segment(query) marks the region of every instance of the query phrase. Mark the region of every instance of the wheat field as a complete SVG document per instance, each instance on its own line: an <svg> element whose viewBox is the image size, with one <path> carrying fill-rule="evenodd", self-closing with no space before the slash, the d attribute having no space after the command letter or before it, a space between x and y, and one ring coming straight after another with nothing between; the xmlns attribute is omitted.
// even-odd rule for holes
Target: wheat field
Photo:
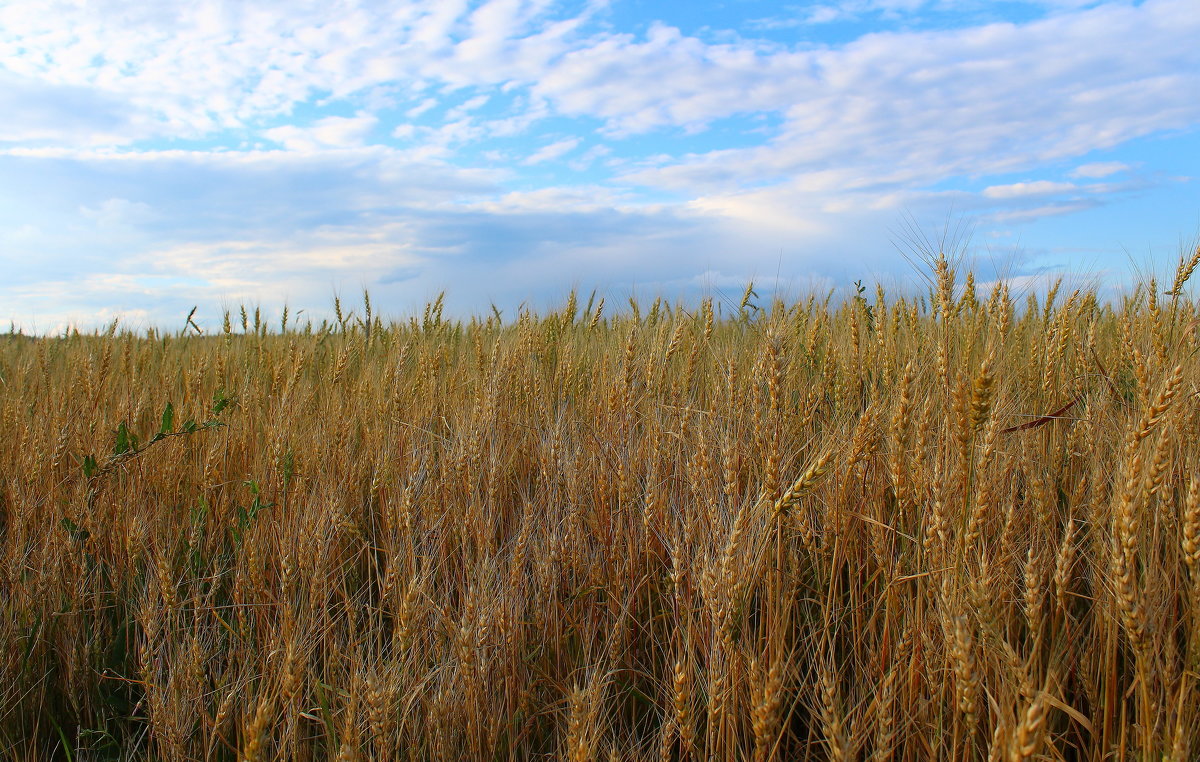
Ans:
<svg viewBox="0 0 1200 762"><path fill-rule="evenodd" d="M551 314L446 320L440 300L412 319L385 323L366 302L320 326L273 323L236 309L218 333L107 330L39 339L0 337L0 757L15 760L461 760L1188 760L1200 755L1200 384L1199 304L1184 291L1200 254L1182 260L1170 286L1149 281L1111 304L1084 289L1015 296L1004 283L984 290L941 258L931 263L928 293L901 297L859 289L856 296L759 305L754 290L733 303L608 305L574 297Z"/></svg>

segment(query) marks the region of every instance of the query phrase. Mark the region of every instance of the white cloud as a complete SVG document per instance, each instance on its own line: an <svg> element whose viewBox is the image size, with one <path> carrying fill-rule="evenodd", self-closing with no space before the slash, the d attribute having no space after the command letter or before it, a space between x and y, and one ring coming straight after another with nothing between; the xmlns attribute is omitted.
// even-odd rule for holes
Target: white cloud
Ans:
<svg viewBox="0 0 1200 762"><path fill-rule="evenodd" d="M524 163L528 165L534 165L557 159L573 150L582 142L580 138L568 138L554 142L543 147L535 152L526 159Z"/></svg>
<svg viewBox="0 0 1200 762"><path fill-rule="evenodd" d="M452 119L459 118L479 109L488 103L491 96L485 94L471 98L447 112L447 118Z"/></svg>
<svg viewBox="0 0 1200 762"><path fill-rule="evenodd" d="M392 130L391 135L397 138L406 140L415 137L418 132L417 126L410 123L403 123L398 125Z"/></svg>
<svg viewBox="0 0 1200 762"><path fill-rule="evenodd" d="M1131 168L1127 163L1116 161L1102 162L1085 164L1078 167L1070 173L1072 177L1079 178L1104 178L1119 173L1127 171Z"/></svg>
<svg viewBox="0 0 1200 762"><path fill-rule="evenodd" d="M152 207L146 203L133 201L121 198L108 198L95 207L82 206L79 210L83 217L94 222L101 228L127 227L143 223L151 219L153 215Z"/></svg>
<svg viewBox="0 0 1200 762"><path fill-rule="evenodd" d="M809 56L782 52L766 55L753 43L710 45L670 27L658 23L650 28L643 42L628 34L600 36L562 56L533 86L535 96L549 100L564 114L596 117L606 121L609 131L618 135L635 134L666 126L699 127L724 116L755 111L784 109L812 81Z"/></svg>
<svg viewBox="0 0 1200 762"><path fill-rule="evenodd" d="M0 61L10 74L56 87L77 88L123 104L134 119L145 124L142 133L195 137L281 115L321 92L332 100L366 96L383 87L414 95L439 82L468 87L536 76L581 20L547 18L544 0L491 0L473 7L464 0L376 4L351 0L333 5L315 0L272 0L246 5L209 2L140 4L125 0L79 3L68 0L19 0L0 5Z"/></svg>
<svg viewBox="0 0 1200 762"><path fill-rule="evenodd" d="M992 0L839 0L813 7L804 19L809 23L821 23L861 17L868 14L878 13L886 17L902 17L921 12L950 12L965 14L988 10ZM1012 0L1025 5L1039 7L1052 11L1066 9L1075 9L1098 4L1099 0Z"/></svg>
<svg viewBox="0 0 1200 762"><path fill-rule="evenodd" d="M568 165L572 170L579 172L585 171L592 166L595 162L612 153L612 148L602 144L598 144L589 148L576 158L569 162Z"/></svg>
<svg viewBox="0 0 1200 762"><path fill-rule="evenodd" d="M417 105L409 109L405 113L410 118L416 118L436 107L439 103L438 99L434 98L426 98Z"/></svg>
<svg viewBox="0 0 1200 762"><path fill-rule="evenodd" d="M807 23L816 24L829 23L847 17L849 14L843 9L833 6L815 6L805 20Z"/></svg>
<svg viewBox="0 0 1200 762"><path fill-rule="evenodd" d="M1053 216L1059 216L1086 210L1096 206L1098 202L1091 200L1051 204L1028 209L1021 209L1008 211L997 212L990 216L994 220L1004 222L1026 222L1036 219Z"/></svg>
<svg viewBox="0 0 1200 762"><path fill-rule="evenodd" d="M623 197L612 189L600 186L547 187L539 190L506 193L492 201L486 201L475 205L474 208L501 213L526 212L552 213L559 212L599 212L611 210L619 210L629 213L635 212L639 209L629 198Z"/></svg>
<svg viewBox="0 0 1200 762"><path fill-rule="evenodd" d="M334 7L314 0L264 2L247 6L154 4L152 10L124 0L24 2L0 5L0 59L12 74L46 86L74 88L126 107L118 127L138 126L128 134L196 137L282 115L321 92L327 101L421 97L407 112L412 119L439 105L441 88L521 87L531 93L526 110L601 119L612 135L629 135L667 127L698 129L734 114L765 111L784 115L775 140L756 157L752 149L725 157L755 175L782 156L781 174L793 174L820 156L830 165L858 156L889 165L896 154L940 172L977 171L985 156L994 167L1078 154L1150 132L1195 123L1200 105L1183 95L1200 89L1200 54L1190 42L1200 31L1200 11L1192 0L1149 0L1139 5L1109 3L1020 25L998 24L946 31L877 33L840 46L788 49L744 39L712 45L664 24L653 24L644 37L587 30L594 3L565 18L549 0L506 0L369 4L349 0ZM829 5L842 11L908 12L952 4L911 0L873 0ZM474 93L446 119L453 122L485 103L486 93ZM18 135L33 134L30 120L15 108ZM123 141L113 130L95 129L91 140ZM1042 4L1066 10L1081 3L1058 0ZM286 134L295 143L321 138Z"/></svg>
<svg viewBox="0 0 1200 762"><path fill-rule="evenodd" d="M353 117L339 117L335 116L319 119L310 127L305 128L292 125L287 125L263 131L266 137L290 150L305 150L309 151L327 148L348 148L362 146L368 135L378 125L378 119L372 115L361 113Z"/></svg>
<svg viewBox="0 0 1200 762"><path fill-rule="evenodd" d="M1186 40L1200 32L1200 6L1178 0L1161 0L1136 7L1113 5L1024 25L996 24L974 29L939 32L875 34L844 46L797 57L802 61L776 57L779 66L788 61L797 74L782 79L790 83L792 104L777 137L765 146L691 156L660 173L646 173L636 179L677 187L711 186L772 177L788 177L826 167L861 168L865 182L931 182L948 175L1008 171L1113 145L1132 137L1200 121L1200 102L1183 94L1200 88L1200 50Z"/></svg>
<svg viewBox="0 0 1200 762"><path fill-rule="evenodd" d="M1014 199L1032 196L1042 196L1075 191L1078 187L1070 183L1047 181L1034 181L992 186L986 187L982 192L985 197L992 199Z"/></svg>

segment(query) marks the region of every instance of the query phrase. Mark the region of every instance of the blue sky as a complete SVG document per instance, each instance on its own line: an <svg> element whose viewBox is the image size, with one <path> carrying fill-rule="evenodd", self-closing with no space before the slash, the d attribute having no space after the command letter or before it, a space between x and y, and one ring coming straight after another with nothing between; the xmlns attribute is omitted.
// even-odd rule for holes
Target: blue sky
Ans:
<svg viewBox="0 0 1200 762"><path fill-rule="evenodd" d="M621 301L631 294L682 298L737 289L750 278L790 293L847 286L856 279L912 283L911 230L933 239L947 225L964 227L982 281L1000 274L1027 286L1066 272L1116 288L1147 270L1167 271L1200 230L1200 6L1195 0L1092 2L1084 0L826 0L822 2L593 0L279 1L14 0L0 6L0 320L41 332L108 322L176 327L194 304L203 325L219 325L221 310L246 302L276 315L284 303L320 316L338 293L355 298L365 287L390 315L407 315L442 290L458 313L556 305L573 285Z"/></svg>

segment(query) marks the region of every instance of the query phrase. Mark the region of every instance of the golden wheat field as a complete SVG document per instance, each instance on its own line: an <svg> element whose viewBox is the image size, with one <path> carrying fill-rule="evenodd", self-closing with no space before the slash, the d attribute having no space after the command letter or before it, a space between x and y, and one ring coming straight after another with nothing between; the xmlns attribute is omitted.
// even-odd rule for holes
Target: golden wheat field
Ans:
<svg viewBox="0 0 1200 762"><path fill-rule="evenodd" d="M738 303L608 305L574 298L552 314L450 321L436 302L412 320L385 322L365 303L321 326L272 324L235 310L217 334L107 331L39 339L0 337L0 749L5 759L303 760L984 760L1194 759L1200 752L1200 307L1184 290L1200 251L1163 284L1149 282L1110 304L1085 291L1015 295L1003 284L986 291L941 259L932 264L928 294L899 298L879 291L758 306L753 291Z"/></svg>

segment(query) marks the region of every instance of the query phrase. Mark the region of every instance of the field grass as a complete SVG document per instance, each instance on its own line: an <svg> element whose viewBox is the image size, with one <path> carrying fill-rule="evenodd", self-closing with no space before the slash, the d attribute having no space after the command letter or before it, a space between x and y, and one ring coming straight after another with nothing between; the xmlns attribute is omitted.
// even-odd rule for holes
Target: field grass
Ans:
<svg viewBox="0 0 1200 762"><path fill-rule="evenodd" d="M218 335L110 332L0 342L0 751L2 759L337 760L1194 759L1200 752L1200 374L1197 302L1183 294L1195 257L1167 284L1148 283L1110 306L1086 291L1014 298L1004 286L983 294L942 260L934 264L928 296L903 299L862 291L856 298L755 306L755 295L723 308L569 303L553 314L459 322L443 319L439 303L407 322L387 323L360 306L324 327L268 326L241 312Z"/></svg>

